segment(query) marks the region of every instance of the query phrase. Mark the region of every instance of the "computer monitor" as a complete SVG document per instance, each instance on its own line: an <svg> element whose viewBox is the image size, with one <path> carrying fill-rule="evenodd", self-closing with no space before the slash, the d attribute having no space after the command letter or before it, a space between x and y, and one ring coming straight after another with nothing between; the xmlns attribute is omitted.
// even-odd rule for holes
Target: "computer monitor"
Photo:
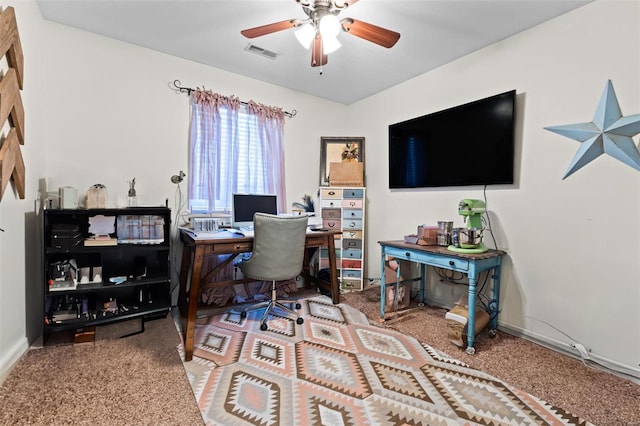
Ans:
<svg viewBox="0 0 640 426"><path fill-rule="evenodd" d="M256 212L272 214L277 214L277 195L255 194L233 194L233 203L232 208L233 212L233 227L238 228L253 225L253 217Z"/></svg>

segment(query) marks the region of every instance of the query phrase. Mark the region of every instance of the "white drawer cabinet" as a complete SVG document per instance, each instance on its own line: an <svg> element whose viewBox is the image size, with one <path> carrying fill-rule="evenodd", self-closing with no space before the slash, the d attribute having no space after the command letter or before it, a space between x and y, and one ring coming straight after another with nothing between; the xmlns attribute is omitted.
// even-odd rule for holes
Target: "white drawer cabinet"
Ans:
<svg viewBox="0 0 640 426"><path fill-rule="evenodd" d="M365 218L365 187L320 187L320 211L323 227L329 229L338 229L342 231L342 235L337 235L335 240L337 266L341 289L345 291L362 290L364 277L365 244L364 240ZM326 250L320 252L320 269L328 268L328 256Z"/></svg>

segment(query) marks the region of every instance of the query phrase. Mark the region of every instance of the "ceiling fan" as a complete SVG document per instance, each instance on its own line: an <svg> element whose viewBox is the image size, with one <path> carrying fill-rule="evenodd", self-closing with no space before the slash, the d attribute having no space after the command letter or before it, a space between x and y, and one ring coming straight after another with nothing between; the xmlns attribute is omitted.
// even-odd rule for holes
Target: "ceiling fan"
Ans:
<svg viewBox="0 0 640 426"><path fill-rule="evenodd" d="M308 18L304 19L291 19L247 29L241 31L242 35L250 39L293 28L297 28L295 35L299 42L307 49L312 48L311 67L324 66L328 61L328 54L338 49L341 45L337 38L340 30L363 39L387 48L394 46L400 37L400 33L348 17L339 20L338 16L342 10L355 4L359 0L296 0L301 6Z"/></svg>

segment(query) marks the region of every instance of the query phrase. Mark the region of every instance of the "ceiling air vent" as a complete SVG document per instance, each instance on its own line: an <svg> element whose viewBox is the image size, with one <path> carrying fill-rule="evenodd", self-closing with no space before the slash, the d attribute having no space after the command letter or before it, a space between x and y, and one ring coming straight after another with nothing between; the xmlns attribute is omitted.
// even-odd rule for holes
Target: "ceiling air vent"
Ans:
<svg viewBox="0 0 640 426"><path fill-rule="evenodd" d="M245 47L245 51L251 52L253 53L272 60L276 59L279 55L279 53L274 52L254 45L250 43Z"/></svg>

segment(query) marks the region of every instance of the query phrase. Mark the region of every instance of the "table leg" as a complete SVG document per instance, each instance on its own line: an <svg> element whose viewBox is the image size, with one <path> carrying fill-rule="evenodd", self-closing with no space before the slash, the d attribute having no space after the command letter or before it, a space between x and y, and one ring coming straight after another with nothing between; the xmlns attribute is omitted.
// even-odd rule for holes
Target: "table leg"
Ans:
<svg viewBox="0 0 640 426"><path fill-rule="evenodd" d="M179 282L178 308L182 317L185 317L187 313L187 283L189 271L191 267L192 256L193 254L191 248L185 245L182 249L182 257L180 269Z"/></svg>
<svg viewBox="0 0 640 426"><path fill-rule="evenodd" d="M498 326L499 299L500 285L500 280L501 266L497 265L494 269L493 278L493 283L492 300L489 305L489 312L491 321L490 324L490 335L494 336Z"/></svg>
<svg viewBox="0 0 640 426"><path fill-rule="evenodd" d="M204 259L204 246L196 246L193 258L193 264L191 272L191 278L190 282L188 306L186 318L182 320L185 322L184 331L184 341L185 361L191 361L193 355L194 345L195 324L197 315L197 309L199 294L202 267Z"/></svg>
<svg viewBox="0 0 640 426"><path fill-rule="evenodd" d="M420 279L419 300L419 306L424 308L425 300L426 277L426 267L428 266L421 262L420 267Z"/></svg>
<svg viewBox="0 0 640 426"><path fill-rule="evenodd" d="M386 262L384 249L383 247L381 258L381 274L380 297L380 317L382 322L386 321L385 320L386 293L386 285L385 264L385 260Z"/></svg>
<svg viewBox="0 0 640 426"><path fill-rule="evenodd" d="M335 247L335 240L333 235L328 235L327 242L328 254L329 258L330 278L331 287L332 303L336 304L340 303L340 290L338 281L337 276L337 269Z"/></svg>
<svg viewBox="0 0 640 426"><path fill-rule="evenodd" d="M478 275L469 273L468 278L468 310L467 333L467 347L466 352L469 354L475 354L475 348L473 347L475 335L475 321L476 291L477 293L476 287L478 280Z"/></svg>
<svg viewBox="0 0 640 426"><path fill-rule="evenodd" d="M305 288L310 288L310 279L307 278L310 277L311 273L310 268L310 248L305 247L304 252L302 273L305 279Z"/></svg>

